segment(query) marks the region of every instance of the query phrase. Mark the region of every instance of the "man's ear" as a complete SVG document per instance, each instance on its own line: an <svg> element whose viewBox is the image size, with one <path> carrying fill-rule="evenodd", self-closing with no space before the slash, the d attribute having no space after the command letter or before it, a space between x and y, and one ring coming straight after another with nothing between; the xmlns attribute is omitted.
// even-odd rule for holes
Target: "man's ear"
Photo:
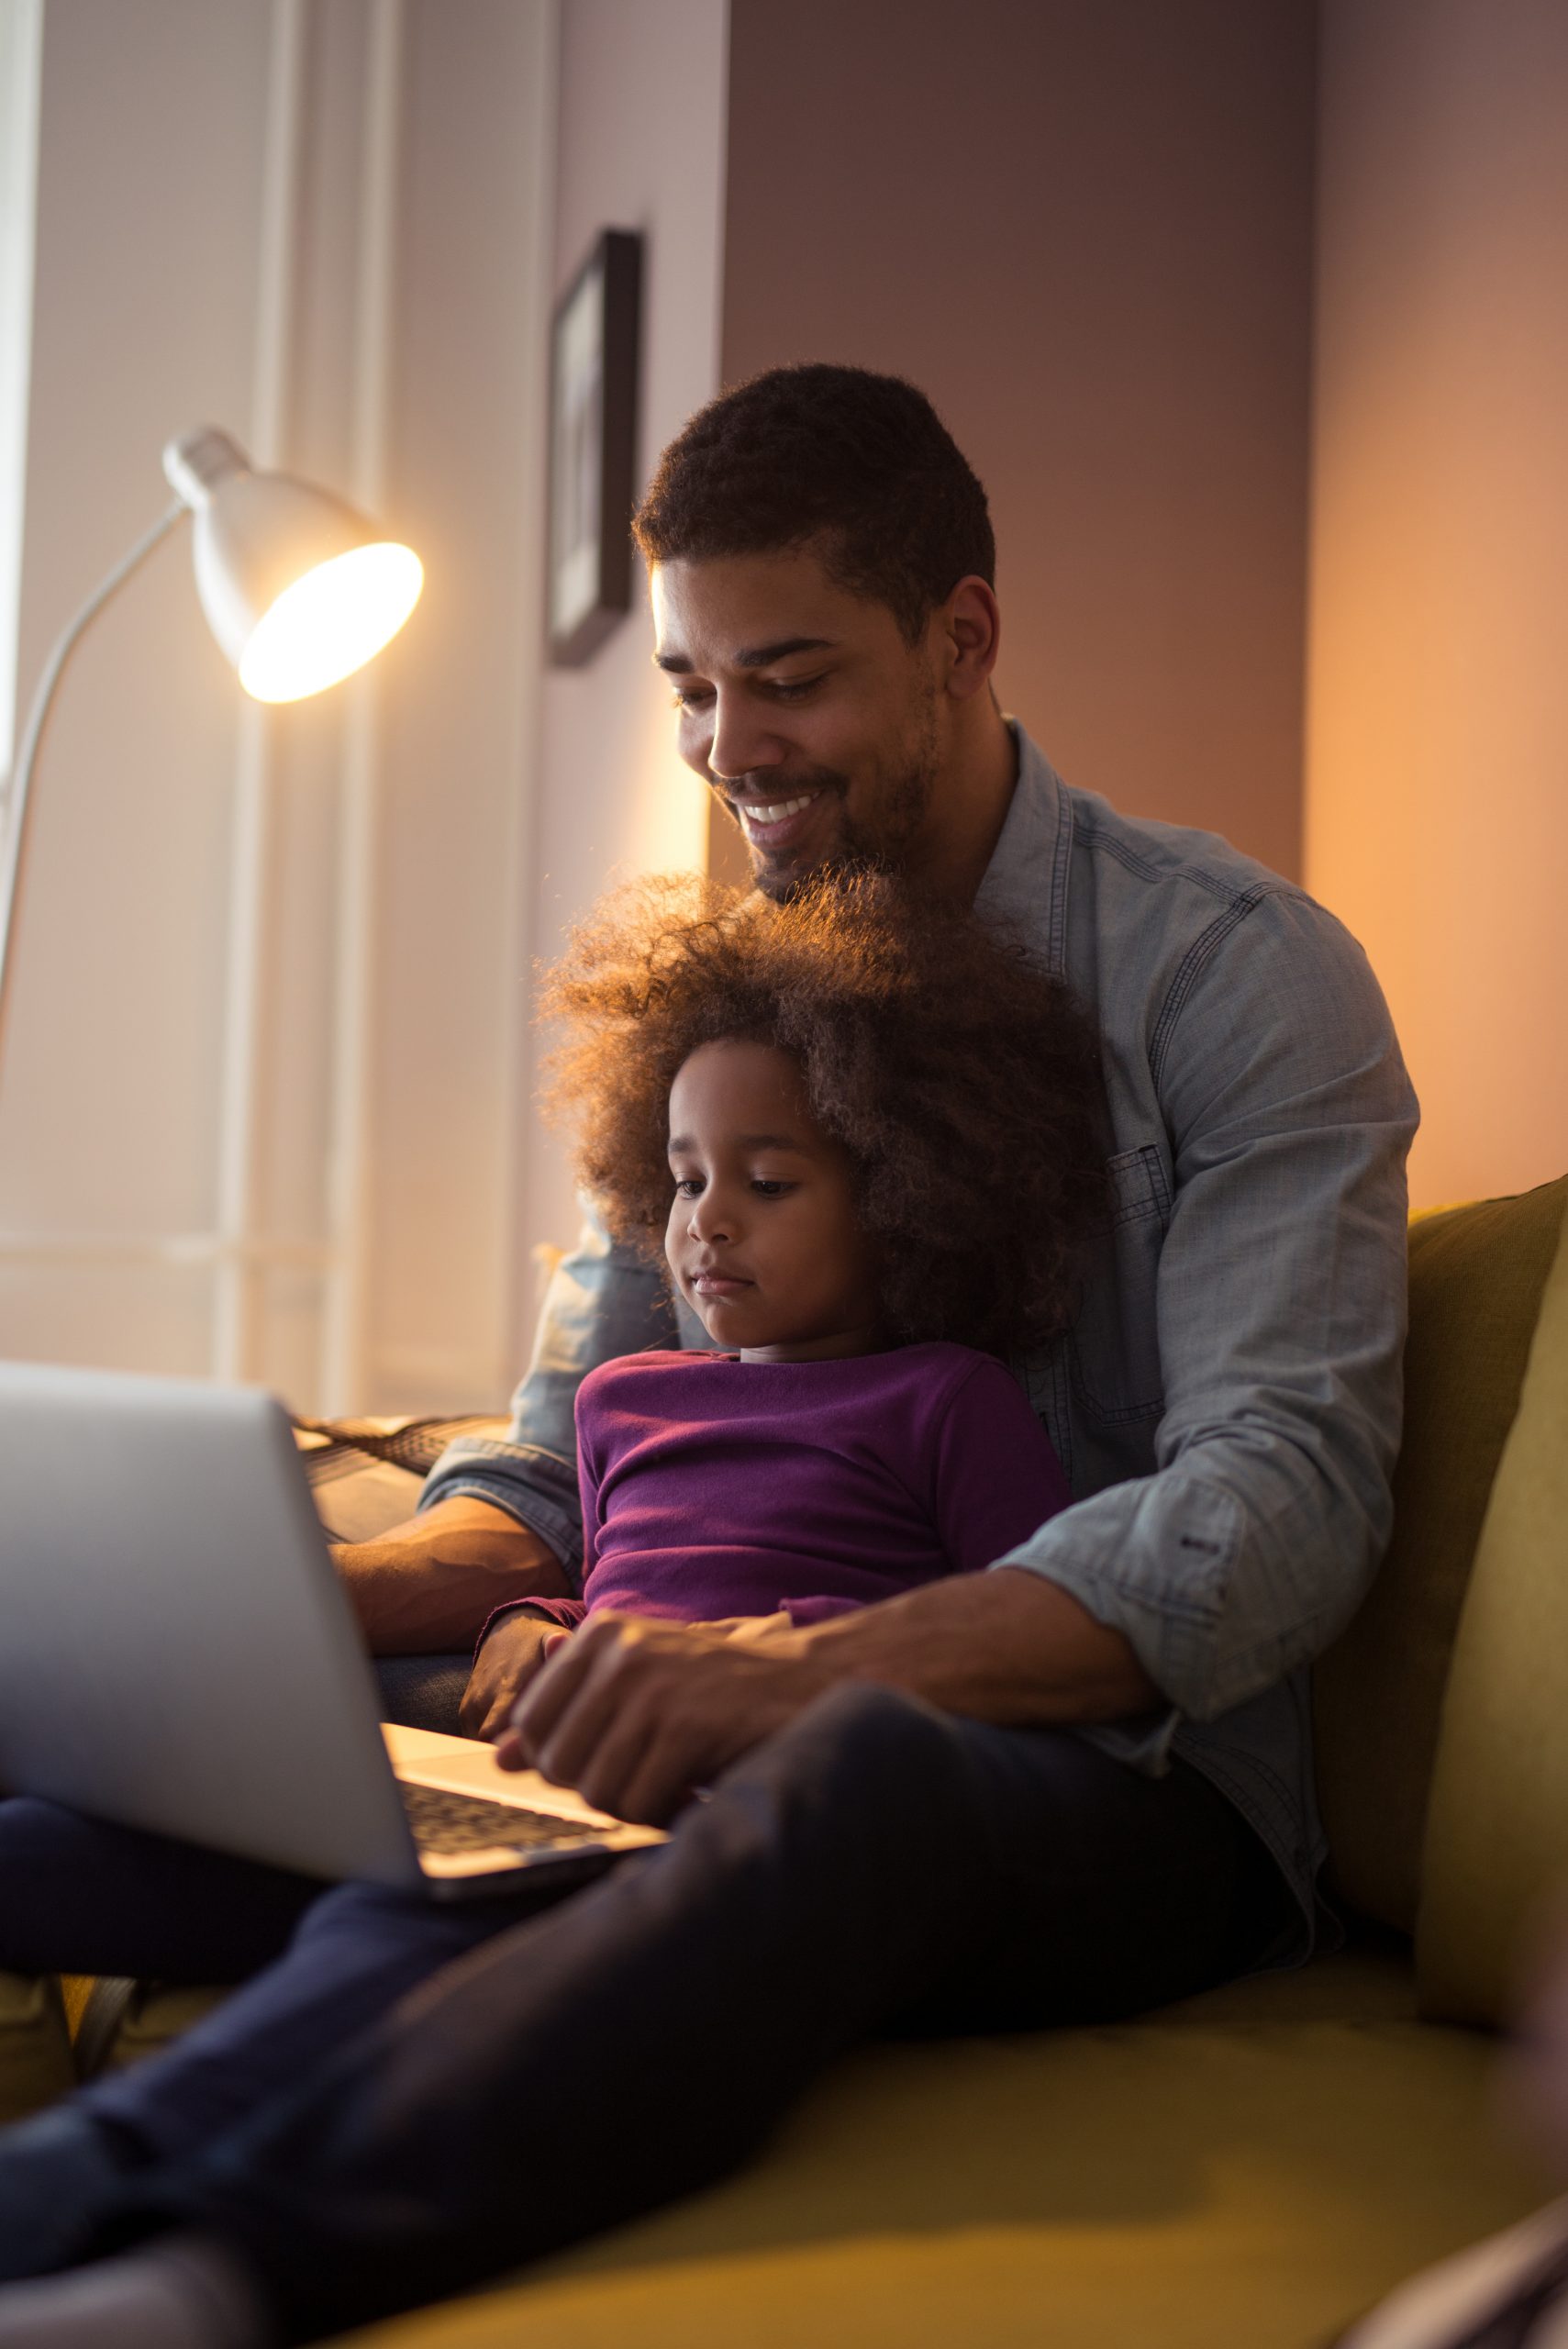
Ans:
<svg viewBox="0 0 1568 2349"><path fill-rule="evenodd" d="M1000 617L996 596L987 581L973 573L960 580L933 618L933 629L943 663L945 690L956 699L968 699L985 688L995 665L999 649Z"/></svg>

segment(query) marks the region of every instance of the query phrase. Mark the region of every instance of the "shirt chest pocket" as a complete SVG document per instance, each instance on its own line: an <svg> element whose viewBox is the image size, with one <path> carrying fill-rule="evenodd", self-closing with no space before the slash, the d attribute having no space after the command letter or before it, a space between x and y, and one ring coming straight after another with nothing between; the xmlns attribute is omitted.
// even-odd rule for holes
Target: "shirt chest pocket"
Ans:
<svg viewBox="0 0 1568 2349"><path fill-rule="evenodd" d="M1093 1252L1082 1305L1069 1337L1069 1364L1075 1402L1089 1419L1109 1426L1158 1418L1164 1409L1157 1319L1157 1270L1171 1210L1171 1195L1160 1152L1151 1144L1114 1155L1106 1164L1111 1193L1110 1221Z"/></svg>

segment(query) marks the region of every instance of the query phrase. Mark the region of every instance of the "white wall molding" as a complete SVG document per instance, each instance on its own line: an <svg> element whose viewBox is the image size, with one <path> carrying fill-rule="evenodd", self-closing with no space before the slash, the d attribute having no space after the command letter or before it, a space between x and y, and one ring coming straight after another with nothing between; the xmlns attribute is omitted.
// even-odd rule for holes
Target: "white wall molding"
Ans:
<svg viewBox="0 0 1568 2349"><path fill-rule="evenodd" d="M225 1013L218 1116L217 1214L223 1240L213 1304L211 1368L216 1377L246 1381L258 1375L262 1305L251 1232L257 1213L261 1052L269 1002L265 915L276 884L272 823L271 748L275 729L271 710L243 700L239 712L229 870ZM272 0L270 64L266 87L256 273L256 319L249 454L260 468L286 464L296 254L301 231L302 154L306 92L306 0Z"/></svg>
<svg viewBox="0 0 1568 2349"><path fill-rule="evenodd" d="M141 0L133 13L89 0L49 0L43 15L37 258L19 631L24 686L53 633L158 502L161 440L198 419L229 426L261 464L284 464L356 500L426 557L427 595L405 634L354 686L287 711L246 705L201 627L185 551L156 557L85 642L40 771L37 854L0 1113L0 1353L155 1364L271 1383L306 1411L482 1408L503 1398L515 1371L518 1027L526 1014L523 852L536 753L555 0L465 0L461 42L439 0Z"/></svg>
<svg viewBox="0 0 1568 2349"><path fill-rule="evenodd" d="M0 1264L79 1269L107 1266L225 1270L234 1268L255 1274L280 1271L321 1275L330 1270L334 1253L324 1241L233 1239L220 1232L169 1233L139 1238L79 1230L62 1234L0 1232Z"/></svg>
<svg viewBox="0 0 1568 2349"><path fill-rule="evenodd" d="M373 1109L371 1056L373 1024L379 699L373 672L352 688L345 730L339 849L339 915L333 1007L336 1070L328 1146L328 1210L334 1251L324 1306L321 1389L325 1411L348 1410L366 1390L368 1376L366 1306L373 1262L373 1202L367 1174ZM393 330L406 29L403 0L373 0L367 39L355 332L350 492L364 511L380 512L384 496L392 389Z"/></svg>
<svg viewBox="0 0 1568 2349"><path fill-rule="evenodd" d="M42 40L42 0L8 0L0 10L0 771L8 778L17 728L17 611L20 583L35 230L37 142ZM0 823L5 822L6 793L0 787Z"/></svg>

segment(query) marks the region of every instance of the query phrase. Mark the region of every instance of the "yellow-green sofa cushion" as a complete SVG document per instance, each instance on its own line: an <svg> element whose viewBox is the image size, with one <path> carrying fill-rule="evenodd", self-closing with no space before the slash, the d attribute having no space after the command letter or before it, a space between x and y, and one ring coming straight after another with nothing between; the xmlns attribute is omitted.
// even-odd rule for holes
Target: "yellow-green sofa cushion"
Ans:
<svg viewBox="0 0 1568 2349"><path fill-rule="evenodd" d="M1490 2145L1487 2042L1415 2021L1409 1964L1349 1953L1295 1976L1259 1978L1126 2026L994 2040L869 2049L838 2067L762 2157L724 2186L558 2261L523 2283L354 2335L363 2349L1319 2349L1342 2324L1417 2267L1521 2215L1542 2199L1540 2185Z"/></svg>
<svg viewBox="0 0 1568 2349"><path fill-rule="evenodd" d="M57 1985L50 1979L29 1978L0 1972L0 2125L18 2120L55 2100L74 2086L74 2074L63 2009Z"/></svg>
<svg viewBox="0 0 1568 2349"><path fill-rule="evenodd" d="M1410 1230L1410 1327L1406 1352L1406 1428L1395 1481L1395 1525L1390 1552L1365 1604L1342 1639L1321 1659L1313 1675L1318 1779L1336 1886L1353 1907L1407 1933L1415 1930L1423 1831L1452 1644L1495 1475L1517 1408L1543 1289L1563 1222L1568 1177L1532 1191L1416 1219Z"/></svg>
<svg viewBox="0 0 1568 2349"><path fill-rule="evenodd" d="M1565 1229L1543 1296L1521 1395L1487 1508L1451 1664L1429 1821L1417 1948L1423 2010L1441 2018L1500 2021L1511 2008L1516 1970L1537 1914L1568 1882L1568 1232Z"/></svg>

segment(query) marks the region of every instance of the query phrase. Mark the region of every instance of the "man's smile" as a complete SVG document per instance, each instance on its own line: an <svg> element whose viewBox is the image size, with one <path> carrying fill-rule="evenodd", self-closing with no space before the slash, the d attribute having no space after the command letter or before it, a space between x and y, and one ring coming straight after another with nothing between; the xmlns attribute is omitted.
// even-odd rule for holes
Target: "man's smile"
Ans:
<svg viewBox="0 0 1568 2349"><path fill-rule="evenodd" d="M808 811L822 795L824 786L817 785L810 790L768 801L754 797L743 799L726 794L748 839L761 847L771 849L789 846L805 830Z"/></svg>

